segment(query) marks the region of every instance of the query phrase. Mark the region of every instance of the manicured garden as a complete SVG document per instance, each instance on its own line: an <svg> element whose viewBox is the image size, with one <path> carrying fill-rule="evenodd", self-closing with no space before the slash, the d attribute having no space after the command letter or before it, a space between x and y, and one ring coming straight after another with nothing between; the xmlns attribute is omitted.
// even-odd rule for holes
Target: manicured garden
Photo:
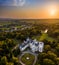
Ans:
<svg viewBox="0 0 59 65"><path fill-rule="evenodd" d="M35 59L35 56L31 54L27 53L23 55L21 59L22 62L26 65L32 65Z"/></svg>

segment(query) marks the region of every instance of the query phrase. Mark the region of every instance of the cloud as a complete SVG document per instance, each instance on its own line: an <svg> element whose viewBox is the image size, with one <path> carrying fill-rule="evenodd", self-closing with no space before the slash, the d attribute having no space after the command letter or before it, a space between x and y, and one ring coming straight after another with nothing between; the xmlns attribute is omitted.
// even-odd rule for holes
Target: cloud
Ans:
<svg viewBox="0 0 59 65"><path fill-rule="evenodd" d="M27 0L0 0L0 6L21 6L25 5L26 1Z"/></svg>
<svg viewBox="0 0 59 65"><path fill-rule="evenodd" d="M21 6L25 5L26 1L27 0L14 0L14 5L17 6Z"/></svg>

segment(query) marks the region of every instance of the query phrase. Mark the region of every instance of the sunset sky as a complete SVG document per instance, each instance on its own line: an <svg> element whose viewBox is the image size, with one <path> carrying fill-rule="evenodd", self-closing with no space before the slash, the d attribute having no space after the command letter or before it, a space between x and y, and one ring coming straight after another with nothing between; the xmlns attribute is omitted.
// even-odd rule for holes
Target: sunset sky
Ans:
<svg viewBox="0 0 59 65"><path fill-rule="evenodd" d="M59 18L59 0L0 0L0 18L10 18L23 19L42 19L55 18Z"/></svg>

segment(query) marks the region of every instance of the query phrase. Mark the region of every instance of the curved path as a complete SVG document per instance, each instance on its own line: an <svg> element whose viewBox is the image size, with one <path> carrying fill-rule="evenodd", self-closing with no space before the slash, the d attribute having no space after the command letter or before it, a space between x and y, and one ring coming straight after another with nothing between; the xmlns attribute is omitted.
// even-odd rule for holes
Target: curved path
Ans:
<svg viewBox="0 0 59 65"><path fill-rule="evenodd" d="M33 65L35 65L35 64L37 60L37 54L33 53L30 51L24 51L26 52L22 52L21 56L19 58L20 63L23 65L25 65L21 60L22 56L27 53L31 54L35 56L35 61L34 59Z"/></svg>

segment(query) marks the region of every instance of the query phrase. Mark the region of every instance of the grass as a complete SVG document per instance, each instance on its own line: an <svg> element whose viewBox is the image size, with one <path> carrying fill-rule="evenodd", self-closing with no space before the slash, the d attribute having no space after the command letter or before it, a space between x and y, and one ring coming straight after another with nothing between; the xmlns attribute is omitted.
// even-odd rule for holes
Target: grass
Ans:
<svg viewBox="0 0 59 65"><path fill-rule="evenodd" d="M43 33L40 38L39 40L41 41L45 39L48 41L54 42L53 41L55 40L51 37L49 37L47 33Z"/></svg>
<svg viewBox="0 0 59 65"><path fill-rule="evenodd" d="M42 35L40 36L35 36L31 38L34 39L36 38L38 41L48 40L47 41L53 42L55 39L51 37L49 37L47 33L42 33Z"/></svg>
<svg viewBox="0 0 59 65"><path fill-rule="evenodd" d="M26 54L22 56L21 61L26 65L32 65L34 61L35 57L32 55L28 53L26 53ZM29 57L29 59L27 59L25 58Z"/></svg>

